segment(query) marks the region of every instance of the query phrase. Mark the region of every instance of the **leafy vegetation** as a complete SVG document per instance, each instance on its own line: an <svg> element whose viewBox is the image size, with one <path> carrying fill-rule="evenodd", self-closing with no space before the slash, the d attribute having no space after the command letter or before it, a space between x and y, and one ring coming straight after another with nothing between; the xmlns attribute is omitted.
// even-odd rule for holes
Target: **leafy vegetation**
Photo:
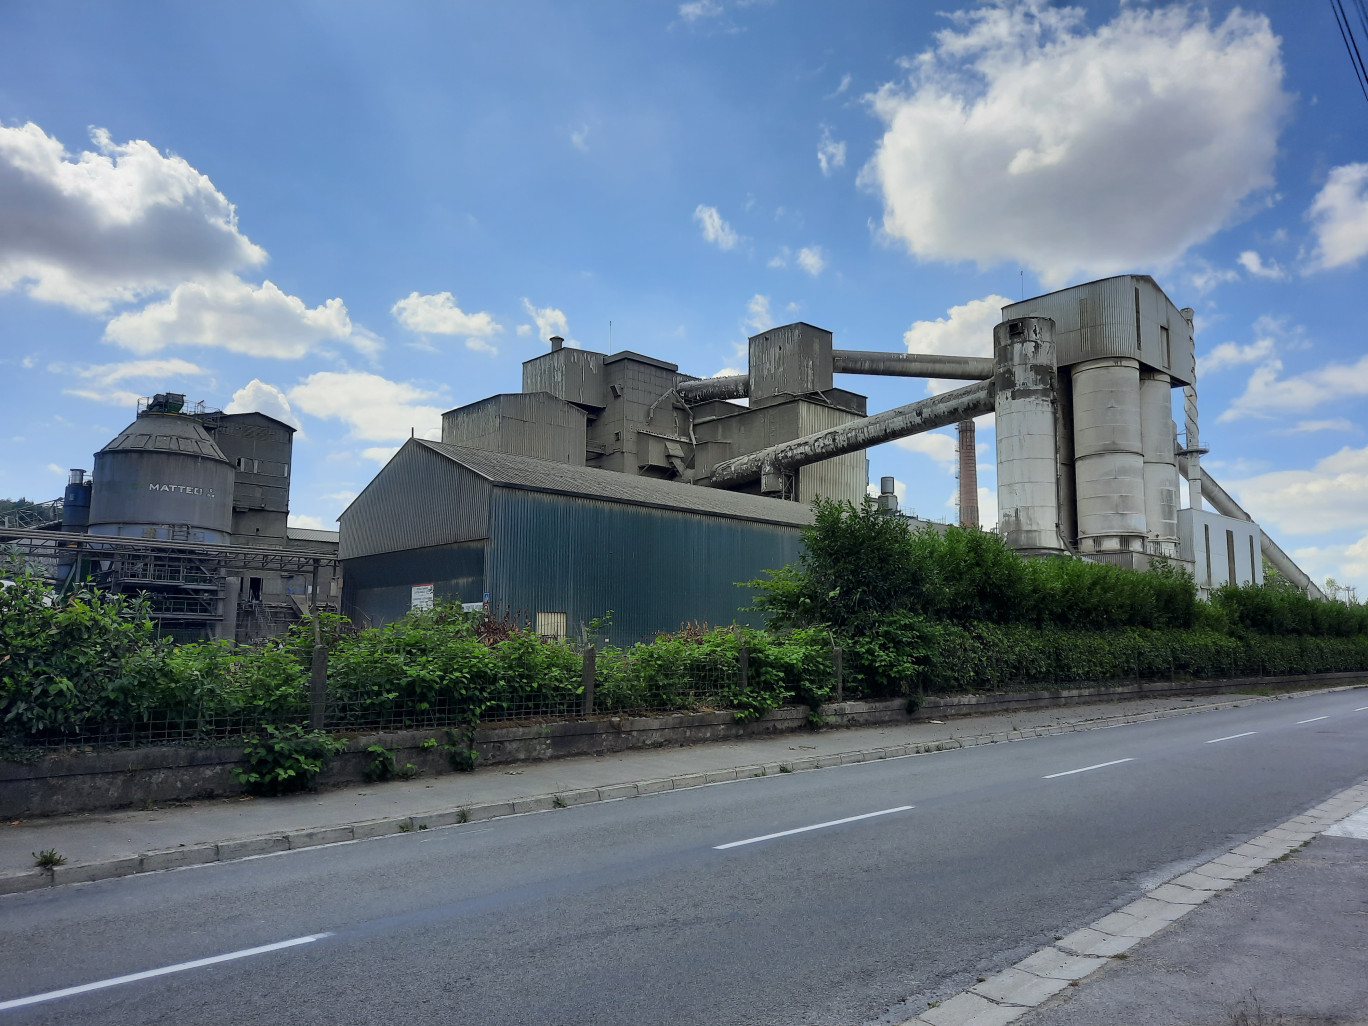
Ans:
<svg viewBox="0 0 1368 1026"><path fill-rule="evenodd" d="M642 644L597 650L594 709L602 713L721 707L746 720L786 704L807 705L816 723L819 706L835 697L834 646L844 650L843 694L850 698L904 697L912 709L927 694L1153 679L1196 678L1368 669L1368 607L1312 600L1275 576L1263 587L1226 587L1202 603L1184 570L1161 562L1145 573L1068 558L1024 560L989 533L957 528L912 530L905 519L883 515L873 506L818 502L800 561L749 584L770 624L766 630L691 624ZM145 602L86 590L57 595L17 563L2 573L13 581L0 589L0 753L23 753L35 744L146 739L224 742L249 738L241 780L264 794L310 787L337 746L327 736L305 730L314 623L305 620L280 639L253 648L214 641L175 646L157 638ZM540 638L525 626L440 604L376 629L357 629L340 616L320 614L319 631L329 651L327 725L335 731L396 727L448 728L444 750L454 769L476 766L475 726L509 720L576 715L582 703L582 658L570 644ZM378 743L368 750L367 778L379 780L418 774ZM602 619L584 631L597 642L606 626Z"/></svg>

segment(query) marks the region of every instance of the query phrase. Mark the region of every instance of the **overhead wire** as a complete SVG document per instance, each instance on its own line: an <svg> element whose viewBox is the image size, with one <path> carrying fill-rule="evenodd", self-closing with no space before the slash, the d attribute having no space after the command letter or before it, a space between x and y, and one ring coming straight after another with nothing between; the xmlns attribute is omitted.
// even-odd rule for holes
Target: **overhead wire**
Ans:
<svg viewBox="0 0 1368 1026"><path fill-rule="evenodd" d="M1353 25L1343 6L1343 0L1330 0L1337 24L1354 68L1356 78L1366 101L1368 98L1368 70L1365 66L1353 29ZM1352 0L1365 36L1368 37L1368 11L1363 0Z"/></svg>

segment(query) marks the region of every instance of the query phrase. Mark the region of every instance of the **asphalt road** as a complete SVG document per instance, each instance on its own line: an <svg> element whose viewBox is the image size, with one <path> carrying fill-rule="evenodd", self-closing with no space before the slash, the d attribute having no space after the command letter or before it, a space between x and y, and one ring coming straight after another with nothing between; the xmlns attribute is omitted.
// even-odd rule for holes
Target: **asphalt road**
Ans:
<svg viewBox="0 0 1368 1026"><path fill-rule="evenodd" d="M1138 896L1142 890L1293 816L1368 775L1368 691L1358 690L918 757L754 779L475 824L0 898L0 1023L231 1023L656 1024L827 1024L901 1020ZM4 1002L306 937L319 938L230 960L5 1009Z"/></svg>

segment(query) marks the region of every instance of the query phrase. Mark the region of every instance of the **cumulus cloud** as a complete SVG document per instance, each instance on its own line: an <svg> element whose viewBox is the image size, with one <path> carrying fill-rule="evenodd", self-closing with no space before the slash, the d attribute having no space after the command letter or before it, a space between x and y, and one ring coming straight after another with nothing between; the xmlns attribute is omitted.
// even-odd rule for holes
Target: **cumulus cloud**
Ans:
<svg viewBox="0 0 1368 1026"><path fill-rule="evenodd" d="M747 315L743 322L744 326L750 334L756 334L776 325L771 309L769 296L757 293L747 302Z"/></svg>
<svg viewBox="0 0 1368 1026"><path fill-rule="evenodd" d="M947 472L953 472L957 459L957 442L954 436L940 432L933 431L909 436L896 440L893 444L905 450L922 454L929 457Z"/></svg>
<svg viewBox="0 0 1368 1026"><path fill-rule="evenodd" d="M1368 354L1353 363L1334 363L1300 374L1282 378L1283 364L1279 359L1270 359L1251 374L1244 391L1217 420L1227 422L1247 417L1268 418L1281 414L1306 412L1326 402L1342 399L1368 397Z"/></svg>
<svg viewBox="0 0 1368 1026"><path fill-rule="evenodd" d="M229 275L207 280L186 282L176 286L167 298L149 304L141 309L120 314L107 323L104 339L138 353L152 353L170 346L207 346L258 357L299 358L326 342L343 342L368 355L379 349L378 339L352 322L340 297L310 309L300 298L285 293L269 280L258 287Z"/></svg>
<svg viewBox="0 0 1368 1026"><path fill-rule="evenodd" d="M431 402L442 398L438 393L412 384L394 381L373 373L324 371L312 374L286 393L291 408L319 418L340 421L348 426L350 436L359 440L381 442L398 442L409 437L411 429L424 438L439 439L442 408ZM375 459L375 448L362 451L366 458ZM393 448L386 450L385 460L393 452Z"/></svg>
<svg viewBox="0 0 1368 1026"><path fill-rule="evenodd" d="M1197 258L1191 262L1191 266L1187 273L1188 283L1201 295L1205 295L1221 284L1226 284L1240 280L1239 272L1231 268L1219 268L1204 259Z"/></svg>
<svg viewBox="0 0 1368 1026"><path fill-rule="evenodd" d="M225 413L237 413L258 412L274 418L297 429L302 426L292 408L286 393L276 386L264 382L254 377L248 384L237 390L225 408Z"/></svg>
<svg viewBox="0 0 1368 1026"><path fill-rule="evenodd" d="M826 267L826 261L821 247L816 244L799 250L796 258L797 262L802 269L814 277L818 276Z"/></svg>
<svg viewBox="0 0 1368 1026"><path fill-rule="evenodd" d="M1354 264L1368 252L1368 163L1355 163L1334 168L1312 204L1309 213L1317 243L1312 269L1327 269Z"/></svg>
<svg viewBox="0 0 1368 1026"><path fill-rule="evenodd" d="M720 249L726 251L733 249L740 240L739 236L721 216L717 208L700 204L696 207L693 217L700 226L704 240L715 245Z"/></svg>
<svg viewBox="0 0 1368 1026"><path fill-rule="evenodd" d="M414 291L393 305L391 312L400 324L412 331L423 334L462 335L484 338L500 333L503 329L488 312L467 313L458 306L452 293L448 291L426 295Z"/></svg>
<svg viewBox="0 0 1368 1026"><path fill-rule="evenodd" d="M1274 261L1264 262L1259 253L1253 250L1246 250L1239 255L1238 262L1251 275L1272 280L1286 280L1290 275Z"/></svg>
<svg viewBox="0 0 1368 1026"><path fill-rule="evenodd" d="M1197 360L1199 377L1228 367L1260 362L1274 356L1275 344L1273 337L1265 336L1245 345L1240 345L1232 341L1224 342L1216 346L1208 353L1199 355Z"/></svg>
<svg viewBox="0 0 1368 1026"><path fill-rule="evenodd" d="M921 259L1016 263L1031 268L1052 286L1079 274L1094 276L1169 263L1237 217L1247 196L1271 185L1278 131L1289 101L1283 90L1279 43L1266 18L1236 9L1217 25L1202 8L1124 5L1115 19L1089 32L1082 8L1051 7L1039 0L980 7L951 16L954 26L938 34L935 46L907 64L907 82L886 84L868 99L886 131L860 180L880 192L884 203L883 229Z"/></svg>
<svg viewBox="0 0 1368 1026"><path fill-rule="evenodd" d="M1311 469L1273 471L1241 479L1221 482L1255 518L1267 526L1270 522L1283 534L1313 534L1342 529L1368 530L1368 448L1347 447L1317 461Z"/></svg>
<svg viewBox="0 0 1368 1026"><path fill-rule="evenodd" d="M288 516L288 526L308 529L325 530L337 530L335 522L326 522L321 518L316 516L291 512Z"/></svg>
<svg viewBox="0 0 1368 1026"><path fill-rule="evenodd" d="M830 127L822 124L817 153L817 157L822 174L828 177L838 168L844 167L846 160L846 142L833 139Z"/></svg>
<svg viewBox="0 0 1368 1026"><path fill-rule="evenodd" d="M207 177L179 157L164 154L143 139L117 144L104 129L92 129L93 149L72 157L60 142L32 122L16 127L0 127L0 291L21 287L33 298L89 312L103 312L114 302L124 302L170 288L189 278L219 275L262 264L267 254L239 231L235 209Z"/></svg>
<svg viewBox="0 0 1368 1026"><path fill-rule="evenodd" d="M50 364L48 370L75 380L79 383L63 389L64 394L122 407L135 407L140 398L169 385L183 384L184 379L207 376L208 372L192 362L175 358L128 361L108 364ZM121 386L138 381L149 382L148 386L139 392Z"/></svg>
<svg viewBox="0 0 1368 1026"><path fill-rule="evenodd" d="M525 310L534 320L541 338L548 339L556 334L566 339L569 335L568 320L564 312L557 308L551 307L538 308L527 298L523 298L522 302ZM518 333L522 335L528 334L520 329Z"/></svg>
<svg viewBox="0 0 1368 1026"><path fill-rule="evenodd" d="M1013 301L996 293L986 297L950 307L945 317L914 322L904 334L903 340L909 353L982 357L992 355L992 334L994 326L1001 321L1001 308Z"/></svg>
<svg viewBox="0 0 1368 1026"><path fill-rule="evenodd" d="M679 16L687 23L693 23L720 16L723 12L722 6L714 0L691 0L680 5L678 9Z"/></svg>

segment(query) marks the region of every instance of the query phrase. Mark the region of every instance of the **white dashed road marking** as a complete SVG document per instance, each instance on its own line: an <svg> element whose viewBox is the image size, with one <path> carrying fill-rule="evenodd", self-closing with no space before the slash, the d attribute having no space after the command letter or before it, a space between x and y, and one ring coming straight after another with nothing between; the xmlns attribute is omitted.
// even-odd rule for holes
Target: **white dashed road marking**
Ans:
<svg viewBox="0 0 1368 1026"><path fill-rule="evenodd" d="M1301 721L1297 721L1297 725L1299 725L1318 721L1328 719L1328 715L1319 716L1307 719Z"/></svg>
<svg viewBox="0 0 1368 1026"><path fill-rule="evenodd" d="M1124 758L1067 771L1046 775L1041 779L1052 779L1085 772L1092 770L1108 767L1134 761L1134 758Z"/></svg>
<svg viewBox="0 0 1368 1026"><path fill-rule="evenodd" d="M1221 742L1251 736L1257 733L1256 730L1209 740L1203 743L1208 744Z"/></svg>
<svg viewBox="0 0 1368 1026"><path fill-rule="evenodd" d="M801 833L910 810L915 806L908 805L864 814L745 839L714 846L715 850L723 850Z"/></svg>

